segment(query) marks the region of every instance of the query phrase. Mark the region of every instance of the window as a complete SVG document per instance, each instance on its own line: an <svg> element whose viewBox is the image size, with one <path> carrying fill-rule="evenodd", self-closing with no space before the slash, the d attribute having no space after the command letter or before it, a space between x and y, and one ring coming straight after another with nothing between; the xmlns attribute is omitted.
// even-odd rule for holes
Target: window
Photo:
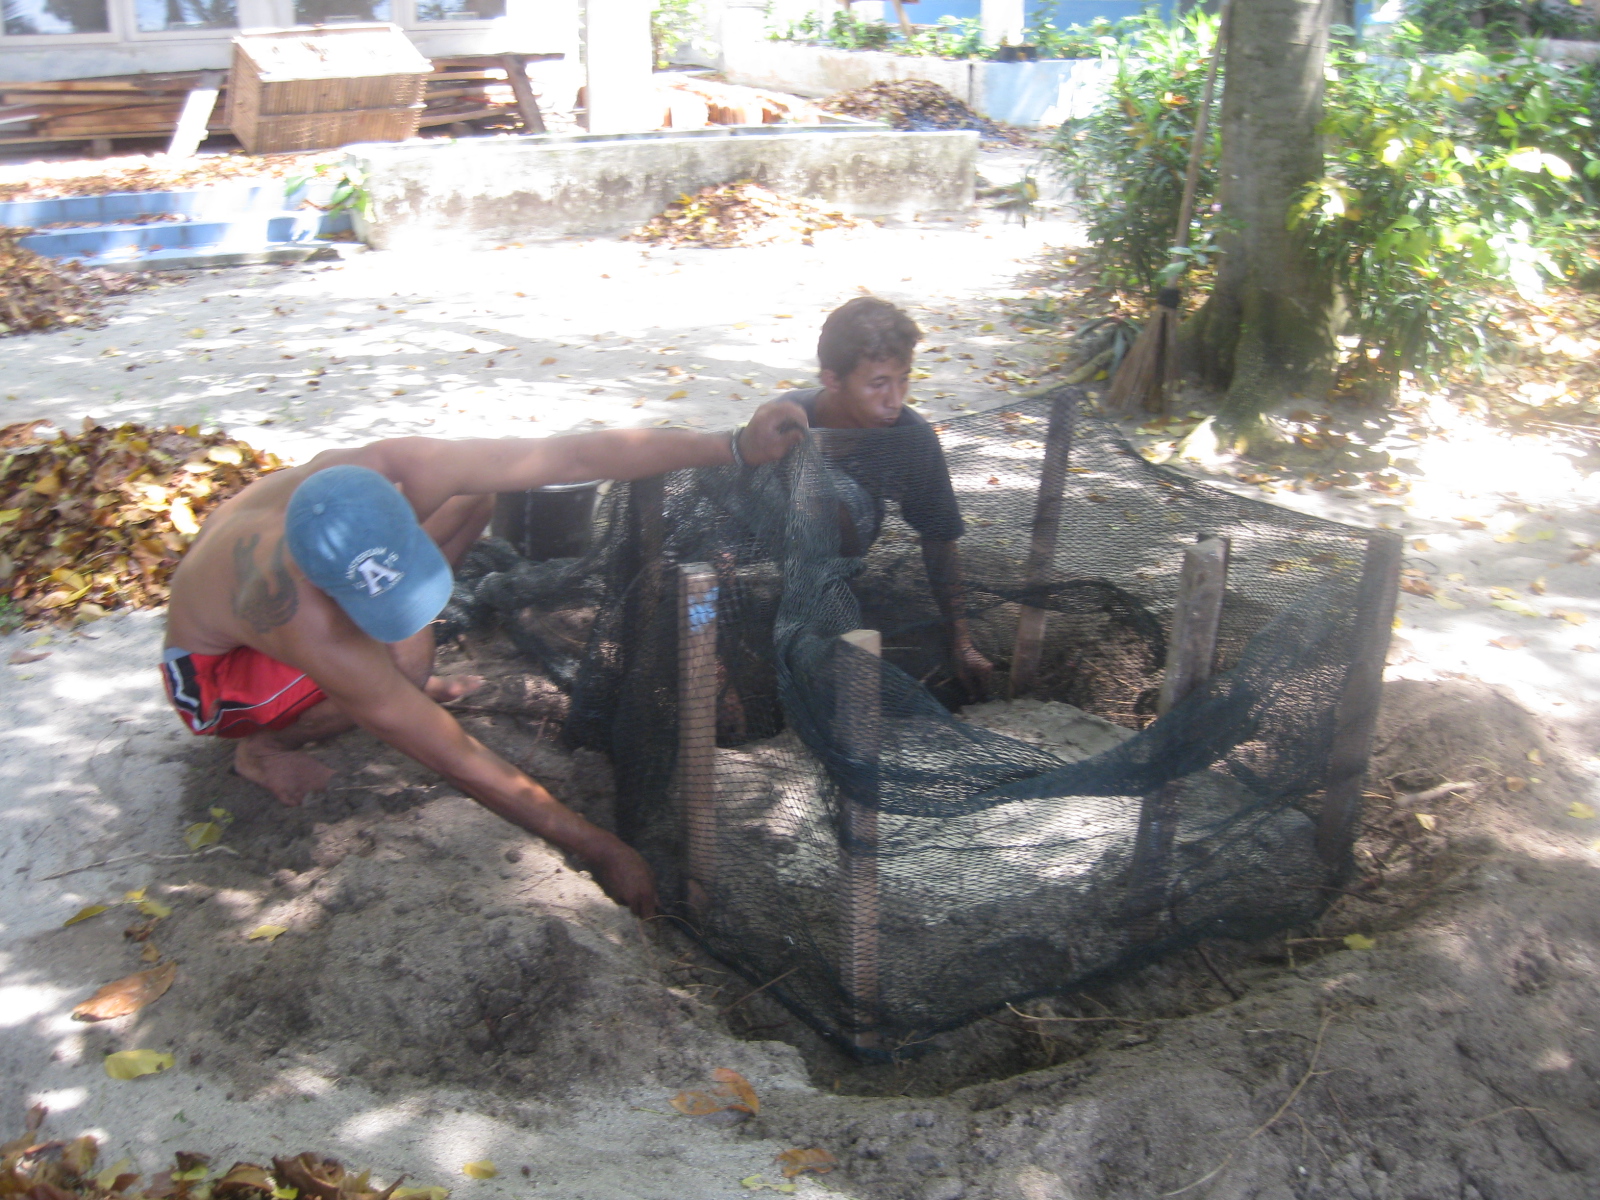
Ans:
<svg viewBox="0 0 1600 1200"><path fill-rule="evenodd" d="M506 0L416 0L416 19L418 23L453 21L484 20L506 16Z"/></svg>
<svg viewBox="0 0 1600 1200"><path fill-rule="evenodd" d="M53 35L103 33L109 32L108 0L3 0L4 34L11 35Z"/></svg>
<svg viewBox="0 0 1600 1200"><path fill-rule="evenodd" d="M391 0L294 0L294 24L327 24L381 21L385 22L393 20Z"/></svg>
<svg viewBox="0 0 1600 1200"><path fill-rule="evenodd" d="M171 32L191 30L235 28L239 25L235 0L135 0L137 27L140 32Z"/></svg>

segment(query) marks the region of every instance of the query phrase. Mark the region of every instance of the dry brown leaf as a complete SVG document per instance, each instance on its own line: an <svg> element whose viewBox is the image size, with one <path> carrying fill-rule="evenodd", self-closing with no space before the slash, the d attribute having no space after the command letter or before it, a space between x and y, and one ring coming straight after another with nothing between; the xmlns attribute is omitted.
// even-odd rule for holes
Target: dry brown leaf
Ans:
<svg viewBox="0 0 1600 1200"><path fill-rule="evenodd" d="M684 1115L693 1116L702 1116L721 1111L728 1106L723 1101L704 1091L694 1090L685 1090L676 1094L670 1101L673 1108Z"/></svg>
<svg viewBox="0 0 1600 1200"><path fill-rule="evenodd" d="M10 656L7 662L11 665L24 665L40 661L50 656L53 651L38 651L16 650Z"/></svg>
<svg viewBox="0 0 1600 1200"><path fill-rule="evenodd" d="M1504 778L1504 785L1508 791L1519 792L1526 789L1529 780L1521 777L1509 776Z"/></svg>
<svg viewBox="0 0 1600 1200"><path fill-rule="evenodd" d="M171 986L177 974L177 963L170 962L107 984L72 1011L72 1018L88 1022L112 1019L135 1012L162 996Z"/></svg>
<svg viewBox="0 0 1600 1200"><path fill-rule="evenodd" d="M712 1071L712 1079L730 1090L739 1102L728 1107L742 1107L753 1115L760 1114L760 1101L755 1091L745 1078L737 1072L726 1068L718 1068Z"/></svg>
<svg viewBox="0 0 1600 1200"><path fill-rule="evenodd" d="M787 1179L808 1171L819 1173L827 1173L837 1165L837 1159L829 1152L823 1149L814 1147L785 1150L774 1157L782 1166L782 1172Z"/></svg>
<svg viewBox="0 0 1600 1200"><path fill-rule="evenodd" d="M211 1195L217 1200L268 1200L275 1186L267 1168L249 1162L236 1162L224 1175L212 1184Z"/></svg>
<svg viewBox="0 0 1600 1200"><path fill-rule="evenodd" d="M1508 635L1489 640L1490 645L1507 650L1513 650L1522 648L1527 644L1525 639L1514 635Z"/></svg>

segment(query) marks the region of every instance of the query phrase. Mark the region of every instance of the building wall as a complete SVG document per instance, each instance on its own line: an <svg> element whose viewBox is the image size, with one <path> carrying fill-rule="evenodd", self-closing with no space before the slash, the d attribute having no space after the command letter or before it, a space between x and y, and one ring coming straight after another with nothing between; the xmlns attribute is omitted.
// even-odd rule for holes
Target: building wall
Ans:
<svg viewBox="0 0 1600 1200"><path fill-rule="evenodd" d="M272 28L323 21L388 20L400 25L423 54L431 56L497 52L566 53L566 70L575 69L579 59L579 12L576 0L5 0L0 39L0 80L15 82L227 67L231 57L231 39L243 28Z"/></svg>

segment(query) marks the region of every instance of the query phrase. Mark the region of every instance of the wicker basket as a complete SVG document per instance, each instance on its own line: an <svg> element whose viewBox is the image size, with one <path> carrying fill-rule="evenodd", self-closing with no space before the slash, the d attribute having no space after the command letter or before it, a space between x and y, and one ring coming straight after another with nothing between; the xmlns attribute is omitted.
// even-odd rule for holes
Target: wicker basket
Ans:
<svg viewBox="0 0 1600 1200"><path fill-rule="evenodd" d="M325 149L361 141L398 141L415 135L421 113L424 81L433 68L395 25L362 24L252 32L235 38L229 91L229 125L248 153Z"/></svg>

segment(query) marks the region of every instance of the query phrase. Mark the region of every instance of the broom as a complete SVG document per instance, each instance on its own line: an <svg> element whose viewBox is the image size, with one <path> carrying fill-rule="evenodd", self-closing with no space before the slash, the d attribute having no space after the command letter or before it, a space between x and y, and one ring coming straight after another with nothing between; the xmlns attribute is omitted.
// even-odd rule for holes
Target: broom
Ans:
<svg viewBox="0 0 1600 1200"><path fill-rule="evenodd" d="M1113 377L1106 400L1107 410L1122 416L1166 412L1178 380L1178 325L1182 293L1178 284L1185 269L1183 262L1212 101L1228 27L1230 0L1222 0L1216 43L1211 56L1192 140L1178 216L1173 256L1164 274L1172 281L1158 291L1155 308Z"/></svg>

